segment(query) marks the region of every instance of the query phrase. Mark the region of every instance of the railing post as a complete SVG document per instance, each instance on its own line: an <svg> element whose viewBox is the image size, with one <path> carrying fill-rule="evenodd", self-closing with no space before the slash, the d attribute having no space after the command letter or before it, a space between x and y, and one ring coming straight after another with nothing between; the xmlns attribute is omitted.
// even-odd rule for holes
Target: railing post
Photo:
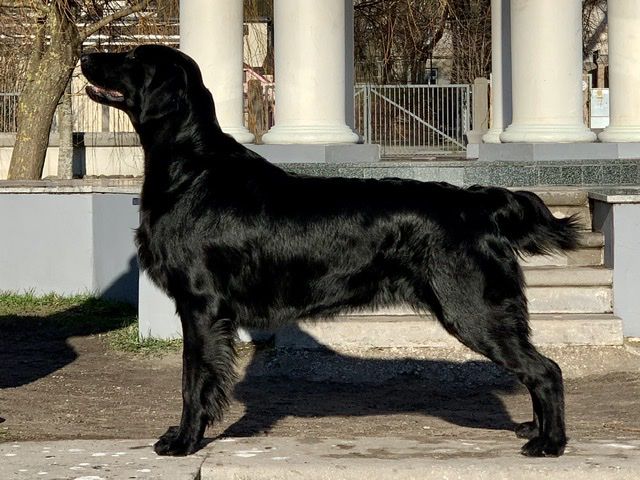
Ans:
<svg viewBox="0 0 640 480"><path fill-rule="evenodd" d="M372 143L371 134L371 96L370 91L371 87L368 83L364 88L363 92L364 94L364 107L365 111L364 122L364 143Z"/></svg>

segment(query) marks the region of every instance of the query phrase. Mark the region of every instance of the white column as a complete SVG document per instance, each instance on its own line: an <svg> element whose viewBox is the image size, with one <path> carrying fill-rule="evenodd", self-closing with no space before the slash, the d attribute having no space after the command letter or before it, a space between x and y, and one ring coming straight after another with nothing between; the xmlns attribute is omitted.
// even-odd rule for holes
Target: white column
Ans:
<svg viewBox="0 0 640 480"><path fill-rule="evenodd" d="M597 137L583 123L582 63L581 0L511 0L511 41L513 122L500 136L501 142L592 142Z"/></svg>
<svg viewBox="0 0 640 480"><path fill-rule="evenodd" d="M640 2L636 0L609 0L608 5L609 76L610 97L610 125L598 136L602 142L640 142Z"/></svg>
<svg viewBox="0 0 640 480"><path fill-rule="evenodd" d="M218 121L224 132L228 133L241 143L251 143L255 138L244 126L243 72L243 2L239 0L180 0L180 48L198 63L202 72L204 84L211 90L214 99Z"/></svg>
<svg viewBox="0 0 640 480"><path fill-rule="evenodd" d="M274 9L275 30L274 35L275 75L276 90L275 95L275 124L263 138L263 142L269 144L308 144L353 143L358 142L358 136L346 125L345 114L345 0L275 0Z"/></svg>
<svg viewBox="0 0 640 480"><path fill-rule="evenodd" d="M490 129L481 139L486 143L500 143L500 135L511 121L511 86L510 31L510 17L509 0L491 0L491 20L492 54Z"/></svg>

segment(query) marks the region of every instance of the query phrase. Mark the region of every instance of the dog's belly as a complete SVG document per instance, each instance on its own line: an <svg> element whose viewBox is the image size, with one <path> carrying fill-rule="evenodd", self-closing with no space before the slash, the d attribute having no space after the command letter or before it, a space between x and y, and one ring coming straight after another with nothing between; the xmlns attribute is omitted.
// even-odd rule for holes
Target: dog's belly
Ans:
<svg viewBox="0 0 640 480"><path fill-rule="evenodd" d="M407 299L416 297L412 294L414 282L402 276L392 275L366 265L351 269L338 265L317 265L309 264L306 268L283 265L279 268L257 269L251 273L249 282L230 279L227 300L239 323L249 327L272 328L303 318L320 318L333 316L339 313L401 303Z"/></svg>

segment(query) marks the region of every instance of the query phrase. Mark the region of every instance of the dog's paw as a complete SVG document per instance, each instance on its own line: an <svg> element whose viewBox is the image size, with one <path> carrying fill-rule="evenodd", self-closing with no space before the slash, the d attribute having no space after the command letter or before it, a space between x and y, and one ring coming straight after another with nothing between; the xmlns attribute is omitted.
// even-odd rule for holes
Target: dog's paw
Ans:
<svg viewBox="0 0 640 480"><path fill-rule="evenodd" d="M182 435L179 427L169 427L166 433L161 436L154 446L154 450L158 455L169 456L185 456L194 453L198 448L197 442L189 441Z"/></svg>
<svg viewBox="0 0 640 480"><path fill-rule="evenodd" d="M517 425L515 429L515 433L518 438L531 439L536 438L539 434L539 430L536 422L531 421L529 422L525 422Z"/></svg>
<svg viewBox="0 0 640 480"><path fill-rule="evenodd" d="M558 457L563 455L566 444L566 440L552 440L551 438L539 437L535 437L528 442L522 447L521 452L524 456L539 457Z"/></svg>

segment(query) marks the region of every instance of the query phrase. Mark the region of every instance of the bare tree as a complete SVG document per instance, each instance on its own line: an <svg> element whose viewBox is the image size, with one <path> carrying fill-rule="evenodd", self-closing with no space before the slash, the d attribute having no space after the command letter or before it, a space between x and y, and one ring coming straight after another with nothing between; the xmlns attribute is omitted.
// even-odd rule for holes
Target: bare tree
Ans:
<svg viewBox="0 0 640 480"><path fill-rule="evenodd" d="M354 0L355 55L358 79L368 81L378 81L382 83L421 83L424 79L427 63L445 31L445 0Z"/></svg>
<svg viewBox="0 0 640 480"><path fill-rule="evenodd" d="M603 34L606 30L608 18L607 15L607 0L583 0L582 30L583 38L583 60L587 60L590 56L600 41Z"/></svg>
<svg viewBox="0 0 640 480"><path fill-rule="evenodd" d="M448 28L451 39L451 48L452 66L450 79L452 83L472 83L477 77L488 77L491 65L491 23L490 0L447 0L447 8Z"/></svg>
<svg viewBox="0 0 640 480"><path fill-rule="evenodd" d="M23 46L30 50L25 68L24 84L20 96L17 114L17 134L8 175L9 179L39 179L42 174L51 125L57 107L79 58L83 41L110 23L141 11L149 5L150 0L127 1L93 0L0 0L0 7L4 15L11 15L15 24L24 28L21 32L13 32L17 37L20 33L24 39Z"/></svg>

